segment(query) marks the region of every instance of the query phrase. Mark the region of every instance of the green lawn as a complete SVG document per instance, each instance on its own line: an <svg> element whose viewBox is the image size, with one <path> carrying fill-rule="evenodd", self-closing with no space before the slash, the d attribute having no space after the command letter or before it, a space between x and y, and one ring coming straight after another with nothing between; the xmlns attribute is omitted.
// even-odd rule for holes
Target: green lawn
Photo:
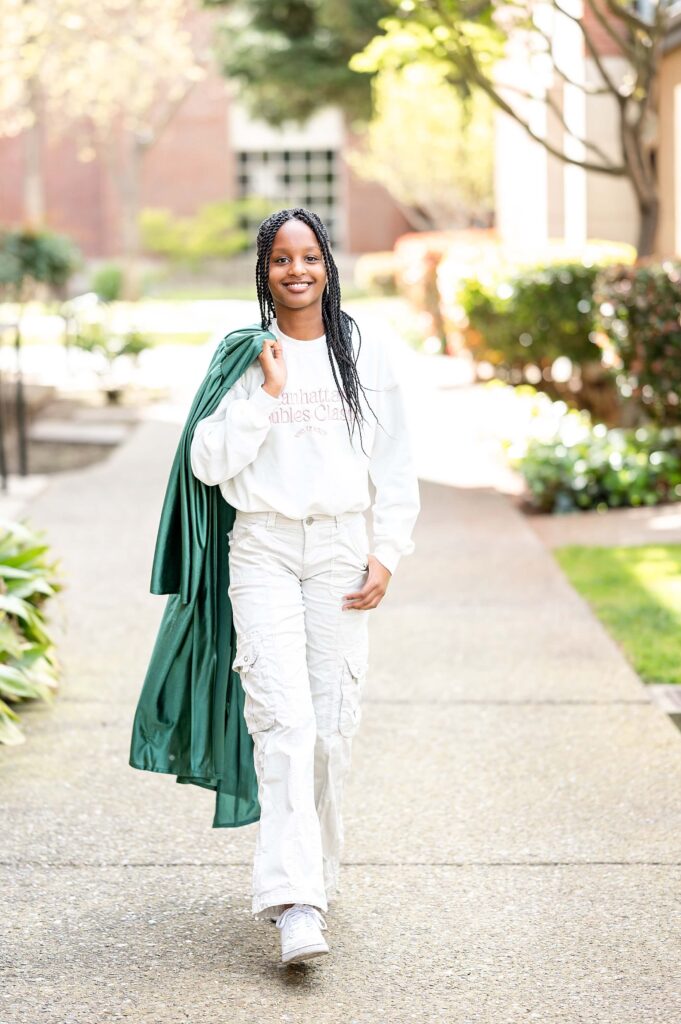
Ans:
<svg viewBox="0 0 681 1024"><path fill-rule="evenodd" d="M681 683L681 544L632 547L588 547L568 546L557 549L554 553L559 563L576 589L589 603L595 613L623 649L627 657L643 680L650 683Z"/></svg>

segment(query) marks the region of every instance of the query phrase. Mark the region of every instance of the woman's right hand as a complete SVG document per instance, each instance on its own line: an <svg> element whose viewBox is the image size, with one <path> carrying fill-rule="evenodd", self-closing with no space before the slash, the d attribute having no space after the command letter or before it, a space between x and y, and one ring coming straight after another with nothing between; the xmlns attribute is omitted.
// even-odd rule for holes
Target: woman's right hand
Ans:
<svg viewBox="0 0 681 1024"><path fill-rule="evenodd" d="M263 370L265 378L263 388L273 397L280 397L287 379L287 371L283 356L283 346L279 340L264 339L263 346L258 359Z"/></svg>

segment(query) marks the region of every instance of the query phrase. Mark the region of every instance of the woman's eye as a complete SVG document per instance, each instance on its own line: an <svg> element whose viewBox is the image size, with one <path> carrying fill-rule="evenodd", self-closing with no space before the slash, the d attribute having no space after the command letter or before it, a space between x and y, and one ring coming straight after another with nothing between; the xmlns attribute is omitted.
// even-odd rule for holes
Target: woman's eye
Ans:
<svg viewBox="0 0 681 1024"><path fill-rule="evenodd" d="M271 260L272 264L280 264L288 261L288 257L278 257ZM305 257L306 261L316 262L320 262L320 257L311 254Z"/></svg>

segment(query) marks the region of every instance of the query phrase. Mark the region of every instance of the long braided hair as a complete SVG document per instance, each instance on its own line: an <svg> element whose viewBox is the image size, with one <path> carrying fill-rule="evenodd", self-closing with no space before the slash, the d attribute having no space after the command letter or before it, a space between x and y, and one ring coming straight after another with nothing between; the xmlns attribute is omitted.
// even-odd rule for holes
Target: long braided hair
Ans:
<svg viewBox="0 0 681 1024"><path fill-rule="evenodd" d="M352 338L353 325L357 332L359 340L358 355L362 344L361 333L356 321L340 308L341 294L338 270L332 254L327 229L317 214L304 208L298 207L278 211L266 218L259 227L257 238L256 286L263 330L267 330L276 314L275 307L269 287L269 265L275 236L284 223L292 219L300 220L310 227L316 236L324 260L327 279L322 298L322 315L330 364L335 382L341 397L345 419L351 437L356 423L359 428L361 445L363 450L361 423L363 419L359 389L366 396L365 390L359 379L353 355ZM351 430L346 411L346 405L353 415L353 425ZM368 405L376 420L376 414L367 401ZM337 368L341 378L339 383Z"/></svg>

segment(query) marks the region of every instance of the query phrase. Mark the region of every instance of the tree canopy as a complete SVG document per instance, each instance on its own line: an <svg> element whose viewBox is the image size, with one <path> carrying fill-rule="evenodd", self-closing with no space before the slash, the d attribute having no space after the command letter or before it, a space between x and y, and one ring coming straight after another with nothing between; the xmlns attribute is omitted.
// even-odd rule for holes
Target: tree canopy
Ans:
<svg viewBox="0 0 681 1024"><path fill-rule="evenodd" d="M302 122L327 104L340 106L351 120L367 120L371 111L370 83L367 77L349 68L349 59L375 36L379 20L395 10L389 0L225 0L204 0L204 7L212 9L224 8L225 16L216 36L216 59L225 77L239 82L243 88L242 97L251 114L277 127L288 120Z"/></svg>
<svg viewBox="0 0 681 1024"><path fill-rule="evenodd" d="M643 5L631 0L526 0L395 0L391 16L384 18L374 39L350 61L353 69L373 74L382 70L395 70L421 63L433 67L465 95L478 89L556 158L590 171L627 179L634 190L640 213L639 252L643 255L653 250L659 207L659 199L655 157L657 142L657 83L663 43L668 30L672 0ZM568 115L560 97L570 90L582 96L585 103L592 97L608 97L618 129L619 153L606 151L599 138L587 135ZM548 117L557 123L562 137L560 142L534 128L527 103L544 102ZM575 53L584 53L589 66L574 61ZM518 75L519 68L532 71L530 77ZM565 46L566 37L575 42Z"/></svg>

